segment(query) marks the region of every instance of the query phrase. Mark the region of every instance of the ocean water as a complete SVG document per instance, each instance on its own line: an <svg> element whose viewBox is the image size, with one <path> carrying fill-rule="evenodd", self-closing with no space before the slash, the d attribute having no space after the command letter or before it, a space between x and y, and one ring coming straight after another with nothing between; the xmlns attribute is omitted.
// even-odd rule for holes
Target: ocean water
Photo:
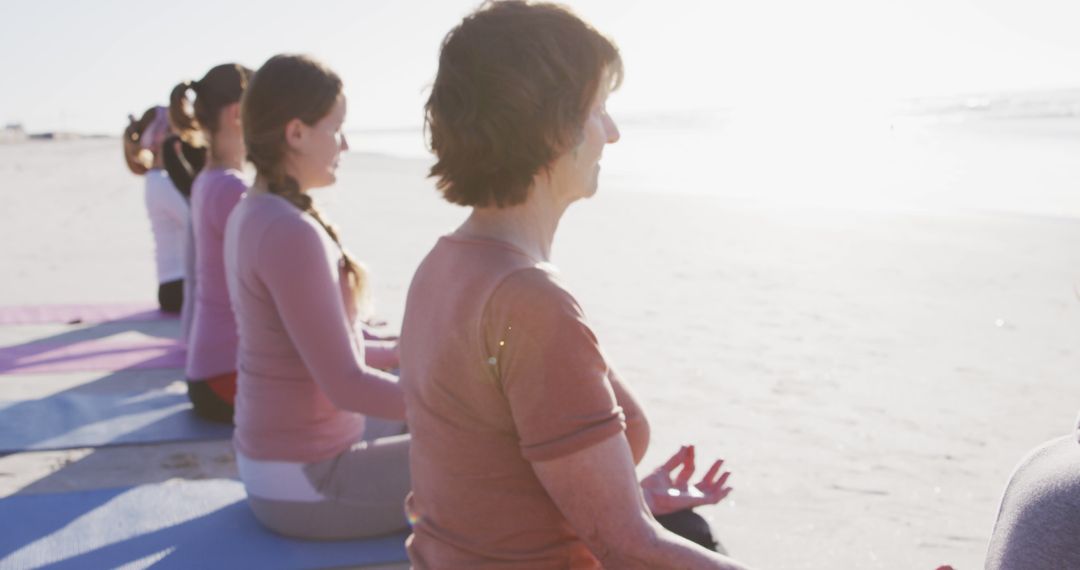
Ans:
<svg viewBox="0 0 1080 570"><path fill-rule="evenodd" d="M1080 91L1057 91L1020 95L939 98L901 102L887 106L837 105L641 114L616 118L622 134L619 142L606 148L602 161L601 191L717 195L738 203L801 207L864 208L931 212L984 211L1080 218ZM430 160L420 128L349 133L353 151Z"/></svg>

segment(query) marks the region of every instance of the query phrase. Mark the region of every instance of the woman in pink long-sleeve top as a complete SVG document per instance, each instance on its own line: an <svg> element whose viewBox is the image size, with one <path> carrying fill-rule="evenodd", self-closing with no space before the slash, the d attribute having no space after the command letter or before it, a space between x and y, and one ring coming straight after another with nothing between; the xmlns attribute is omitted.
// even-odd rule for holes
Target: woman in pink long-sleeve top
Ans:
<svg viewBox="0 0 1080 570"><path fill-rule="evenodd" d="M402 502L410 487L408 464L409 437L403 434L404 400L395 376L366 365L363 339L353 325L365 305L365 271L341 246L335 230L322 217L307 194L310 189L334 184L338 156L348 147L341 131L346 109L340 78L324 66L304 56L275 56L256 72L242 102L243 128L249 156L258 173L254 184L229 218L225 234L225 266L240 339L235 444L239 471L253 512L265 526L283 534L305 538L337 539L373 536L407 528ZM379 354L380 366L396 366L396 350ZM365 417L366 413L386 420L379 422Z"/></svg>
<svg viewBox="0 0 1080 570"><path fill-rule="evenodd" d="M206 165L193 181L191 195L191 222L186 259L187 273L184 314L187 355L185 374L188 380L188 394L196 413L202 417L225 423L232 423L236 387L236 365L237 347L236 326L226 287L222 249L226 220L246 189L247 181L243 172L245 151L240 123L239 102L252 70L236 64L223 64L214 67L200 80L182 82L175 87L170 98L170 120L183 137L203 143L208 148ZM195 95L193 103L188 97L189 92Z"/></svg>

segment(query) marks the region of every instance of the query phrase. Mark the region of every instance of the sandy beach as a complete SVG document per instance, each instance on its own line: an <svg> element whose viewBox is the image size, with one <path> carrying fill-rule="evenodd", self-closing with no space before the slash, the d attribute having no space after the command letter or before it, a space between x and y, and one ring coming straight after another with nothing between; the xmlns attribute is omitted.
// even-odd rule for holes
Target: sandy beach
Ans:
<svg viewBox="0 0 1080 570"><path fill-rule="evenodd" d="M1031 447L1072 429L1080 403L1080 247L1080 219L969 212L925 213L736 205L716 196L633 192L604 182L597 197L571 207L557 234L553 259L582 304L611 359L642 398L653 425L653 442L640 470L653 469L682 443L697 443L699 456L727 458L735 492L722 504L704 510L731 554L755 567L786 569L850 568L927 569L950 563L958 570L980 569L1000 496L1011 470ZM126 172L115 139L0 144L0 183L6 199L0 218L0 304L154 301L155 286L150 228L143 209L142 180ZM411 273L438 236L451 230L466 212L442 201L425 175L428 161L352 153L343 157L338 186L315 194L347 244L373 273L378 314L398 326ZM227 441L11 454L0 458L0 496L107 487L179 478L234 477L235 468ZM69 332L73 325L7 327L0 340L4 346ZM39 398L64 380L53 379L40 384L0 384L4 398Z"/></svg>

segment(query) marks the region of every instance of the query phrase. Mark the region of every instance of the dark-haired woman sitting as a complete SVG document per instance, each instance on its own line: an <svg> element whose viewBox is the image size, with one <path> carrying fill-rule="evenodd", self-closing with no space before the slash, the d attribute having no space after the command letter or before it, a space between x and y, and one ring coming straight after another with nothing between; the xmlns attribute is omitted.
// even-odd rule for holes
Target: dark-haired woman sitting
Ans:
<svg viewBox="0 0 1080 570"><path fill-rule="evenodd" d="M608 361L583 312L548 258L560 218L569 205L597 192L600 158L606 144L617 142L620 133L604 107L609 91L621 82L621 61L614 44L565 9L551 4L494 1L468 17L445 38L426 114L433 148L438 160L431 171L446 200L473 208L458 230L440 239L416 271L408 296L401 338L401 375L412 442L413 491L407 506L416 522L407 550L415 568L742 568L737 562L665 530L653 515L675 514L676 523L694 519L684 509L721 500L729 492L718 461L695 486L688 481L694 463L693 450L687 446L639 485L634 472L649 443L649 428L639 404ZM686 474L673 480L671 474L681 464Z"/></svg>
<svg viewBox="0 0 1080 570"><path fill-rule="evenodd" d="M138 119L129 116L129 124L124 133L123 148L126 164L132 173L143 176L145 180L144 200L154 239L155 261L158 284L157 298L160 310L169 313L178 313L182 310L185 268L184 259L187 226L189 222L189 209L186 197L176 184L165 163L168 155L167 145L171 131L165 107L151 107Z"/></svg>

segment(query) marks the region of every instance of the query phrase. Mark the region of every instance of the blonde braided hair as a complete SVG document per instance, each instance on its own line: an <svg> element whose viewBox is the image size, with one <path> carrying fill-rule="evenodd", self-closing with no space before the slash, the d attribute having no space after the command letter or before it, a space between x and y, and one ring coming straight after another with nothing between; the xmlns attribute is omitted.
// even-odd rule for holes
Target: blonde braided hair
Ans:
<svg viewBox="0 0 1080 570"><path fill-rule="evenodd" d="M370 316L372 305L370 290L368 286L369 278L366 267L352 256L343 246L336 227L327 220L317 208L311 196L301 191L293 178L284 173L284 168L279 166L269 171L260 170L259 172L266 181L268 191L285 199L318 222L338 247L341 254L341 266L351 298L345 299L350 318Z"/></svg>

